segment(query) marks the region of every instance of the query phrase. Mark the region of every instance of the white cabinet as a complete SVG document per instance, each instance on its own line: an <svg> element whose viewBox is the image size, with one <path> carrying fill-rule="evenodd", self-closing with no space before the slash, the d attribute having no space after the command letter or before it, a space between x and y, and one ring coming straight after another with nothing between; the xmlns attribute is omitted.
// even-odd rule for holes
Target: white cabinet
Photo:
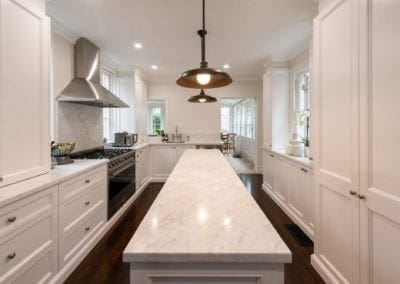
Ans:
<svg viewBox="0 0 400 284"><path fill-rule="evenodd" d="M358 0L342 0L334 1L314 19L313 98L313 122L315 126L313 130L317 132L312 135L313 139L315 162L314 170L317 195L317 224L315 232L315 249L312 258L313 265L327 282L355 283L359 282L358 257L359 235L358 227L359 205L359 199L355 197L359 192L358 142L358 109L357 104L358 98L357 69L358 61L356 35L357 23L355 8Z"/></svg>
<svg viewBox="0 0 400 284"><path fill-rule="evenodd" d="M360 55L362 59L361 64L360 113L360 151L361 155L360 184L360 195L366 198L360 200L360 282L365 283L400 283L400 249L398 243L400 239L400 177L399 173L400 165L400 134L399 130L400 120L399 112L400 106L400 59L399 55L400 45L400 1L389 1L372 0L360 2Z"/></svg>
<svg viewBox="0 0 400 284"><path fill-rule="evenodd" d="M312 239L314 235L315 211L315 193L313 185L313 176L312 169L298 164L285 155L278 154L272 151L264 149L263 154L263 188L267 193L296 224Z"/></svg>
<svg viewBox="0 0 400 284"><path fill-rule="evenodd" d="M0 0L0 7L0 107L0 187L45 173L50 170L49 106L49 19L45 14L44 1L12 0Z"/></svg>
<svg viewBox="0 0 400 284"><path fill-rule="evenodd" d="M135 81L135 110L134 108L135 116L135 132L141 137L147 136L147 85L145 81L141 75L136 71L134 77Z"/></svg>
<svg viewBox="0 0 400 284"><path fill-rule="evenodd" d="M61 269L74 259L79 254L83 254L87 253L86 246L94 241L96 234L105 224L107 220L107 193L106 166L80 175L60 184L59 187L59 221L59 264Z"/></svg>
<svg viewBox="0 0 400 284"><path fill-rule="evenodd" d="M3 221L0 236L0 255L5 258L0 265L0 283L47 283L57 274L58 270L58 235L57 231L58 225L58 212L57 208L58 200L58 191L57 186L55 186L0 208L0 217Z"/></svg>
<svg viewBox="0 0 400 284"><path fill-rule="evenodd" d="M374 283L400 283L400 250L397 243L400 237L400 179L398 171L400 167L399 133L400 83L398 76L400 72L400 63L398 53L400 46L400 1L358 0L335 0L319 13L314 23L314 32L313 105L315 130L313 143L315 156L315 185L317 193L316 206L317 210L315 252L311 262L327 282Z"/></svg>
<svg viewBox="0 0 400 284"><path fill-rule="evenodd" d="M149 180L150 176L150 147L145 147L138 150L136 150L136 189L139 189Z"/></svg>
<svg viewBox="0 0 400 284"><path fill-rule="evenodd" d="M266 72L263 78L263 120L264 134L263 144L269 147L277 149L285 148L289 140L289 85L290 87L289 80L290 76L289 69L270 67Z"/></svg>
<svg viewBox="0 0 400 284"><path fill-rule="evenodd" d="M171 146L165 145L167 146L152 146L151 152L152 160L151 158L152 170L152 177L157 178L168 178L180 158L186 149L195 149L195 146L191 146L185 145L187 146Z"/></svg>

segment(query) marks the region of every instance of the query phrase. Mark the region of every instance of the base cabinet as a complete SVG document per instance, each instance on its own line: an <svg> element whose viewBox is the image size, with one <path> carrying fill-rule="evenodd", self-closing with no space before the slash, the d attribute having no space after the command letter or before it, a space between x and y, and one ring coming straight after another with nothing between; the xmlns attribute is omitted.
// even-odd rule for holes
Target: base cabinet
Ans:
<svg viewBox="0 0 400 284"><path fill-rule="evenodd" d="M302 166L294 162L271 151L263 150L263 188L269 195L288 215L312 240L314 235L315 211L315 193L313 185L313 176L312 169L307 167Z"/></svg>
<svg viewBox="0 0 400 284"><path fill-rule="evenodd" d="M150 147L145 147L136 151L136 189L139 189L149 180L150 176Z"/></svg>
<svg viewBox="0 0 400 284"><path fill-rule="evenodd" d="M168 178L180 158L183 154L186 149L195 149L195 146L190 145L182 146L171 146L165 145L167 146L152 146L151 153L152 175L153 178Z"/></svg>

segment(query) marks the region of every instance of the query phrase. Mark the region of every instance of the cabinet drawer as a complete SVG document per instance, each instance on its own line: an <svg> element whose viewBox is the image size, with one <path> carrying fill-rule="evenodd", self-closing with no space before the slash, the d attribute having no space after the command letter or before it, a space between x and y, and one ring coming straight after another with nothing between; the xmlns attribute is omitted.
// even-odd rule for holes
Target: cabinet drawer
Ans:
<svg viewBox="0 0 400 284"><path fill-rule="evenodd" d="M57 264L54 260L54 256L57 252L55 249L50 251L42 257L32 266L28 268L28 270L17 276L11 279L12 283L16 284L39 283L48 283L57 273L58 268Z"/></svg>
<svg viewBox="0 0 400 284"><path fill-rule="evenodd" d="M31 223L33 219L48 212L54 208L57 204L57 185L48 189L13 203L0 208L0 238L25 225Z"/></svg>
<svg viewBox="0 0 400 284"><path fill-rule="evenodd" d="M100 207L106 208L106 188L103 182L92 187L86 192L82 195L68 201L61 205L59 211L60 227L65 233L72 229L76 226L92 212Z"/></svg>
<svg viewBox="0 0 400 284"><path fill-rule="evenodd" d="M91 214L84 220L80 226L78 226L73 230L71 230L62 236L60 234L60 253L59 257L60 269L67 263L71 260L72 257L82 249L82 247L90 241L98 230L105 224L106 220L106 211L102 208L97 210Z"/></svg>
<svg viewBox="0 0 400 284"><path fill-rule="evenodd" d="M15 231L10 235L0 241L0 283L7 281L14 276L21 273L21 271L34 264L45 254L55 247L56 227L56 214L52 213L49 213L41 219L33 221L32 225L24 230Z"/></svg>
<svg viewBox="0 0 400 284"><path fill-rule="evenodd" d="M106 166L87 173L82 174L68 181L64 182L59 185L59 198L60 204L68 200L72 199L76 196L81 194L86 191L90 190L95 185L106 182Z"/></svg>

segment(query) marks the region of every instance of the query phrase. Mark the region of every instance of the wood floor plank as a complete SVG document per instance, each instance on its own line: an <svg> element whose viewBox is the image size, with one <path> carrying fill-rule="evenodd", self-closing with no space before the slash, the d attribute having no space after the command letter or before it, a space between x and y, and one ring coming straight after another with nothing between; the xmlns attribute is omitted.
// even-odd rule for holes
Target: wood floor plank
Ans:
<svg viewBox="0 0 400 284"><path fill-rule="evenodd" d="M152 183L132 205L124 215L102 239L70 276L65 283L129 283L129 265L122 262L122 254L123 250L140 224L148 210L163 186L163 183ZM320 277L312 267L310 263L310 256L313 251L313 247L302 247L283 225L293 223L289 218L262 189L262 175L256 174L245 174L239 176L248 190L264 212L287 245L292 252L293 258L293 263L285 265L285 283L289 284L308 283L306 284L320 283L324 283Z"/></svg>

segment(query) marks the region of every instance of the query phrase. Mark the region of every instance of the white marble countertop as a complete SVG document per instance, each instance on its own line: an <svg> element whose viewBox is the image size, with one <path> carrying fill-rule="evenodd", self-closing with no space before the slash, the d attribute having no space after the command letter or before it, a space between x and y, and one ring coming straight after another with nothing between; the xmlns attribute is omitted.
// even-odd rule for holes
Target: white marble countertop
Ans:
<svg viewBox="0 0 400 284"><path fill-rule="evenodd" d="M108 160L106 158L101 160L74 160L74 163L63 165L57 166L48 173L43 175L32 178L1 188L0 189L0 207L15 201L26 196L30 195L39 191L60 183L75 176L85 172L107 164Z"/></svg>
<svg viewBox="0 0 400 284"><path fill-rule="evenodd" d="M290 155L287 154L285 150L271 149L270 147L264 146L262 148L267 151L280 156L295 163L308 168L311 169L313 169L313 161L311 160L307 157L301 156L303 157L298 157Z"/></svg>
<svg viewBox="0 0 400 284"><path fill-rule="evenodd" d="M122 148L127 148L135 150L138 150L145 147L150 146L183 146L190 145L188 146L203 145L216 145L218 146L223 145L223 141L219 140L213 141L201 140L197 141L196 140L192 141L188 141L190 142L185 141L184 143L169 143L152 141L140 142L130 147L124 147ZM110 146L108 146L112 148L114 147Z"/></svg>
<svg viewBox="0 0 400 284"><path fill-rule="evenodd" d="M271 224L221 153L217 150L186 150L147 214L141 224L124 251L123 258L125 262L203 262L286 263L291 261L291 252Z"/></svg>

